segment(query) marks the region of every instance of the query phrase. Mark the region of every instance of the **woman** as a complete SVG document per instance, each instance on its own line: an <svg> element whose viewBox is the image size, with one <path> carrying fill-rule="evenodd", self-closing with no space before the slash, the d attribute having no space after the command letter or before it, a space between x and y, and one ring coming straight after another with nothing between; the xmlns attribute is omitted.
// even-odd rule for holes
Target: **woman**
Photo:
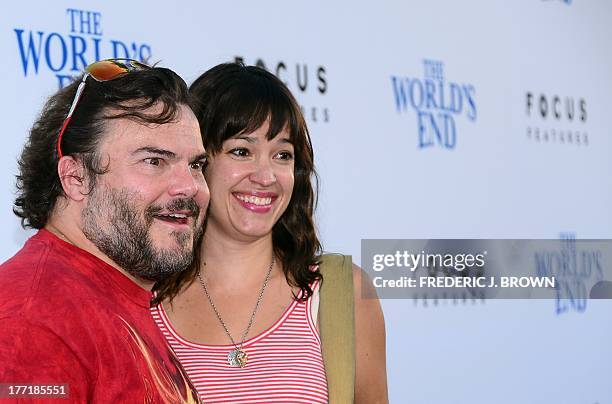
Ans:
<svg viewBox="0 0 612 404"><path fill-rule="evenodd" d="M205 402L327 402L335 392L327 388L331 370L329 358L337 348L328 348L324 366L319 331L318 292L350 290L354 297L355 326L348 331L347 342L355 335L354 378L344 385L354 386L354 401L360 403L387 402L384 322L378 299L363 299L360 292L362 271L353 264L353 285L348 281L346 285L325 283L319 267L321 249L312 218L315 198L311 180L314 175L313 154L304 118L293 96L280 80L263 69L236 64L223 64L210 69L194 82L190 91L198 103L193 110L200 123L205 147L210 156L205 175L211 194L211 201L202 243L192 269L156 287L159 305L153 309L153 315ZM353 363L341 363L340 368L352 369ZM334 338L323 335L324 342Z"/></svg>

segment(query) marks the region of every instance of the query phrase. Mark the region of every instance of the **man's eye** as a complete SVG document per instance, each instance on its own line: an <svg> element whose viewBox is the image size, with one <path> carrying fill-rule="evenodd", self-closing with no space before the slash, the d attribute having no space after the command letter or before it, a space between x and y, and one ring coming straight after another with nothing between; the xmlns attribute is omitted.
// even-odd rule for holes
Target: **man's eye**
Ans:
<svg viewBox="0 0 612 404"><path fill-rule="evenodd" d="M161 159L156 157L153 157L144 159L145 164L149 164L155 166L159 166L161 163Z"/></svg>
<svg viewBox="0 0 612 404"><path fill-rule="evenodd" d="M229 153L234 155L238 157L248 157L250 154L248 149L244 148L235 148L231 150L230 149Z"/></svg>
<svg viewBox="0 0 612 404"><path fill-rule="evenodd" d="M203 171L206 166L206 161L198 161L190 164L191 168L191 169L196 170Z"/></svg>

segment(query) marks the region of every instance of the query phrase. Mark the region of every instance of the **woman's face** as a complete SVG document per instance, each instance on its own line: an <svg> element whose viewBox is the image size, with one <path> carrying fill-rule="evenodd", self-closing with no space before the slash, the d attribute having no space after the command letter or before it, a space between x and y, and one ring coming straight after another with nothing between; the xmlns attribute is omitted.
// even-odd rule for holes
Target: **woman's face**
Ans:
<svg viewBox="0 0 612 404"><path fill-rule="evenodd" d="M290 142L288 132L284 130L271 140L265 139L269 123L265 123L261 127L252 133L236 135L223 143L221 151L210 157L208 166L205 171L205 177L210 190L211 201L206 232L222 232L232 238L240 240L250 240L267 236L286 209L291 198L294 184L294 148Z"/></svg>

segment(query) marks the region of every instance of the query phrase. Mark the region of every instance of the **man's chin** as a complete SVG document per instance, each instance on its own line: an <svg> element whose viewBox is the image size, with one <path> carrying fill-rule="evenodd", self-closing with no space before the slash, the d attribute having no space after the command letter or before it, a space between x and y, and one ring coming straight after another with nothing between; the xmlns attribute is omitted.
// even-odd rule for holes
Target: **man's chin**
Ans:
<svg viewBox="0 0 612 404"><path fill-rule="evenodd" d="M160 251L158 250L154 259L146 268L141 268L131 274L143 279L156 282L165 280L171 276L182 272L187 269L193 260L193 256L192 252L182 252L178 254L174 251L164 250Z"/></svg>
<svg viewBox="0 0 612 404"><path fill-rule="evenodd" d="M178 253L193 248L194 238L194 232L192 228L185 228L187 229L161 232L151 232L150 239L153 245L156 249L166 251L170 253Z"/></svg>

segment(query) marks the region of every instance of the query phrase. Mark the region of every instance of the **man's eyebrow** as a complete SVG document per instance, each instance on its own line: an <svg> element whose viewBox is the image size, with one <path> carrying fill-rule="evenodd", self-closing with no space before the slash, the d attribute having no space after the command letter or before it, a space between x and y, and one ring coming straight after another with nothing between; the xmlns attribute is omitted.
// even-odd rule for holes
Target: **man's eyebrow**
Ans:
<svg viewBox="0 0 612 404"><path fill-rule="evenodd" d="M201 161L208 159L209 154L205 152L197 155L191 159L190 158L190 163Z"/></svg>
<svg viewBox="0 0 612 404"><path fill-rule="evenodd" d="M167 150L155 148L156 147L151 147L145 146L147 147L142 147L137 149L131 153L133 155L145 152L148 153L160 155L172 158L176 157L176 153Z"/></svg>

